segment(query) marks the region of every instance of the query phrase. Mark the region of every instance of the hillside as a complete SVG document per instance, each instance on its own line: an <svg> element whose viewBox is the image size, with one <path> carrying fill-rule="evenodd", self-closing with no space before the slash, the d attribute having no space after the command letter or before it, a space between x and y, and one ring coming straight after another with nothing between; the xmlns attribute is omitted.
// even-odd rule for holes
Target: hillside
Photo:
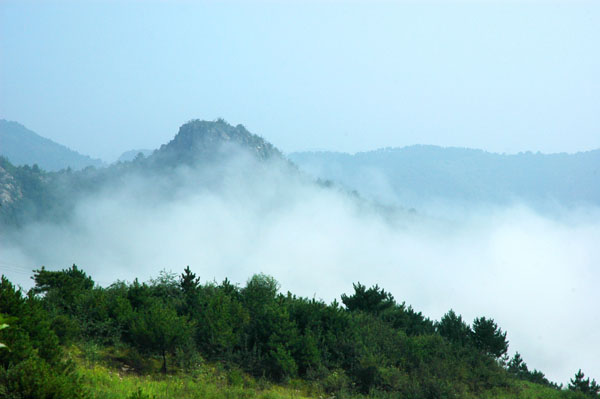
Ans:
<svg viewBox="0 0 600 399"><path fill-rule="evenodd" d="M242 288L228 281L200 283L200 278L187 267L180 276L165 272L146 283L118 281L106 288L99 287L85 272L74 266L60 271L34 270L35 286L27 296L3 276L0 282L0 322L9 321L6 330L0 337L6 346L21 349L10 352L0 347L0 364L10 372L0 376L0 394L10 393L35 397L113 397L119 393L129 398L160 397L207 397L319 397L428 399L433 398L532 398L597 399L600 388L579 372L566 389L549 381L541 371L529 369L518 352L510 361L503 360L509 345L507 334L491 318L479 317L469 324L451 310L438 321L432 321L377 286L368 288L357 282L353 292L332 303L280 293L278 281L262 273L252 276ZM65 359L66 352L78 367L74 369Z"/></svg>
<svg viewBox="0 0 600 399"><path fill-rule="evenodd" d="M103 162L98 159L94 159L81 154L51 140L43 137L30 130L18 123L4 120L0 120L0 156L4 156L13 164L17 166L37 164L41 168L47 171L57 171L63 169L70 168L74 170L79 170L89 166L99 167L103 166Z"/></svg>
<svg viewBox="0 0 600 399"><path fill-rule="evenodd" d="M290 154L289 158L303 170L317 177L337 181L366 195L409 206L418 206L424 203L440 201L506 203L517 200L536 206L551 202L567 205L600 204L600 150L570 154L562 153L558 154L522 153L511 155L491 153L480 150L417 145L409 147L385 149L353 154L326 152L299 152Z"/></svg>
<svg viewBox="0 0 600 399"><path fill-rule="evenodd" d="M242 125L232 126L222 120L212 122L193 120L181 126L178 132L170 142L163 145L148 156L114 164L107 167L81 170L64 170L50 172L36 166L17 166L8 158L0 158L0 220L4 224L14 226L23 225L29 221L47 219L57 221L66 219L79 199L103 190L116 190L128 184L138 184L143 180L140 193L145 191L148 198L165 200L179 191L201 183L205 188L218 186L225 176L232 173L265 173L272 167L277 168L282 167L286 172L294 170L292 166L273 145L246 130ZM233 165L230 171L226 166L242 158L242 163ZM188 168L192 173L183 174L178 172L183 168ZM275 162L278 166L266 165L266 161Z"/></svg>

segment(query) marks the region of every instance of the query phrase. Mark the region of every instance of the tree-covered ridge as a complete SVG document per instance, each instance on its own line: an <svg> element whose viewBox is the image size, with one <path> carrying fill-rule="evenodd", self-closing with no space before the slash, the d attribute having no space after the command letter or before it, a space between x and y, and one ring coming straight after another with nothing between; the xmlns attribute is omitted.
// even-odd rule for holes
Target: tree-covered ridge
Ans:
<svg viewBox="0 0 600 399"><path fill-rule="evenodd" d="M106 288L98 286L85 272L74 265L61 271L35 270L34 275L35 287L26 295L2 277L0 294L0 313L11 327L0 331L0 339L11 351L0 350L0 393L10 392L12 398L31 397L52 397L29 393L48 391L57 396L69 391L69 397L85 396L71 370L61 357L62 346L93 342L102 347L128 347L116 361L135 373L179 373L199 369L206 362L216 362L230 368L242 370L255 377L283 383L299 378L336 397L455 398L495 397L495 393L501 392L520 397L517 381L524 380L543 385L563 398L598 398L598 384L579 371L566 389L549 382L539 370L530 371L518 352L511 360L506 359L507 335L491 318L479 317L470 325L451 309L440 321L433 321L403 303L396 302L392 295L377 286L368 288L358 283L351 294L341 295L342 303L328 303L280 292L278 282L272 277L261 274L252 276L242 288L226 279L222 282L203 282L187 267L181 275L164 272L148 282L116 282ZM149 360L154 358L160 362L158 370ZM42 373L38 379L31 373Z"/></svg>
<svg viewBox="0 0 600 399"><path fill-rule="evenodd" d="M0 157L0 223L8 227L21 226L31 221L51 220L61 222L66 220L79 199L104 190L113 190L140 178L146 178L147 187L142 187L155 197L163 197L194 180L193 185L199 185L201 178L176 172L186 167L196 174L206 173L211 178L203 177L210 182L218 182L230 171L223 166L235 159L247 157L251 159L243 165L257 169L261 167L266 170L274 165L265 165L266 161L275 162L286 171L294 171L292 165L284 159L279 150L262 138L247 131L242 125L232 126L221 119L213 122L194 120L182 125L174 139L147 157L138 156L129 162L119 162L108 167L96 168L91 166L79 171L69 168L56 172L47 172L35 165L15 166L8 159ZM164 185L155 184L160 180ZM252 173L251 169L243 173Z"/></svg>
<svg viewBox="0 0 600 399"><path fill-rule="evenodd" d="M55 199L52 194L52 186L49 182L54 174L45 172L36 165L30 166L15 166L9 162L6 158L0 156L0 225L8 226L21 224L27 214L27 220L34 220L40 218L48 207L51 207Z"/></svg>
<svg viewBox="0 0 600 399"><path fill-rule="evenodd" d="M317 177L336 181L369 196L373 196L409 206L416 206L424 202L437 200L452 201L507 203L516 200L524 201L533 206L540 206L553 201L564 205L600 204L600 187L597 183L600 173L600 150L596 150L571 154L564 153L546 154L528 152L516 154L501 154L466 148L415 145L401 148L390 148L353 154L330 152L301 152L289 154L289 158L303 170Z"/></svg>

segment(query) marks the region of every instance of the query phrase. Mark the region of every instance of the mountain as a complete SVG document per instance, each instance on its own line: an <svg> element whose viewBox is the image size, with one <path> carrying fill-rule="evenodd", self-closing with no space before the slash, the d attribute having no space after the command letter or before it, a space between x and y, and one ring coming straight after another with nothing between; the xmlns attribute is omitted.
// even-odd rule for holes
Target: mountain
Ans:
<svg viewBox="0 0 600 399"><path fill-rule="evenodd" d="M36 164L41 168L48 171L56 171L70 167L72 170L79 170L89 166L99 167L103 166L103 162L98 159L93 159L88 156L83 155L51 140L40 136L19 123L5 120L0 120L0 155L6 157L13 165L32 165Z"/></svg>
<svg viewBox="0 0 600 399"><path fill-rule="evenodd" d="M128 162L133 161L136 157L137 155L141 153L144 157L146 157L152 154L154 150L144 149L139 149L135 150L130 150L125 152L121 154L117 160L117 162Z"/></svg>
<svg viewBox="0 0 600 399"><path fill-rule="evenodd" d="M283 159L282 153L274 146L260 137L251 133L241 124L234 127L223 120L213 121L192 120L181 126L177 135L168 143L163 145L148 158L154 163L174 165L213 161L218 158L229 156L240 147L258 160Z"/></svg>
<svg viewBox="0 0 600 399"><path fill-rule="evenodd" d="M68 217L79 199L103 190L117 191L128 185L136 185L136 196L165 202L187 189L201 187L208 190L218 187L228 175L235 173L247 180L267 171L276 165L265 161L274 161L286 171L296 171L277 148L260 137L251 133L241 125L232 126L222 120L212 122L193 120L181 126L174 138L147 157L135 157L132 161L116 163L107 167L48 172L37 166L16 166L8 158L0 157L0 222L7 225L23 225L29 221L47 218L59 221ZM224 167L234 158L244 162L234 163L232 167ZM181 167L186 168L187 173L177 173Z"/></svg>
<svg viewBox="0 0 600 399"><path fill-rule="evenodd" d="M460 202L507 203L513 201L523 201L534 206L558 202L563 205L600 204L600 150L568 154L564 153L546 154L528 152L511 155L500 154L471 149L417 145L403 148L395 148L350 154L330 152L301 152L289 154L289 158L306 172L320 178L333 180L368 196L383 199L388 202L417 207L427 202L452 201Z"/></svg>

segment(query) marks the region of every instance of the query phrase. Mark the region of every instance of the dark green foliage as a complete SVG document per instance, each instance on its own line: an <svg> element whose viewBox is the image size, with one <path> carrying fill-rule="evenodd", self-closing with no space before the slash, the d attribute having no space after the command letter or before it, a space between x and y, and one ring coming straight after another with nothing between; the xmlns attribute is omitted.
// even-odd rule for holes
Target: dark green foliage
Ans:
<svg viewBox="0 0 600 399"><path fill-rule="evenodd" d="M445 314L436 326L436 331L443 337L452 343L464 346L470 342L472 332L470 327L465 323L460 315L457 315L452 309L447 313Z"/></svg>
<svg viewBox="0 0 600 399"><path fill-rule="evenodd" d="M105 344L123 348L118 361L126 363L134 372L147 373L157 369L159 357L163 373L178 370L193 370L206 359L228 368L246 371L263 380L284 381L299 377L318 385L326 392L343 398L363 395L385 398L447 398L484 397L489 390L508 390L516 378L560 389L537 370L530 371L518 352L504 367L496 358L505 354L508 344L505 334L492 319L479 318L474 321L472 330L456 312L450 311L436 324L403 303L397 305L391 294L376 286L369 289L356 283L353 296L342 295L345 309L335 301L328 305L322 301L281 294L276 279L263 274L253 275L242 289L226 280L219 284L212 282L201 284L199 279L188 266L179 277L172 273L162 272L148 283L131 283L117 282L106 288L94 286L93 280L75 266L57 273L42 269L35 272L36 287L25 297L3 278L0 299L0 312L11 327L0 331L0 342L8 344L12 352L0 349L2 389L20 392L15 398L58 392L64 397L77 397L82 395L66 363L62 362L60 343L79 342L92 357ZM597 395L598 385L578 373L570 386L572 398Z"/></svg>
<svg viewBox="0 0 600 399"><path fill-rule="evenodd" d="M81 295L83 291L92 289L94 285L93 280L88 276L74 264L70 268L59 271L47 271L44 266L39 270L34 270L34 276L35 286L33 290L35 294L43 294L47 296L49 302L63 310L70 310L75 304L77 298Z"/></svg>
<svg viewBox="0 0 600 399"><path fill-rule="evenodd" d="M508 371L512 373L521 378L529 373L528 368L526 364L523 360L519 352L516 352L513 358L509 361L508 365Z"/></svg>
<svg viewBox="0 0 600 399"><path fill-rule="evenodd" d="M197 325L196 342L206 355L215 358L230 358L235 350L241 347L243 333L249 321L249 315L239 299L236 291L230 291L228 286L205 285L197 294L197 304L191 313Z"/></svg>
<svg viewBox="0 0 600 399"><path fill-rule="evenodd" d="M182 311L184 313L191 314L195 312L199 305L198 298L199 300L200 278L195 275L188 266L183 270L185 271L181 274L179 283L183 296L183 300L184 302Z"/></svg>
<svg viewBox="0 0 600 399"><path fill-rule="evenodd" d="M130 336L133 343L137 348L161 355L163 360L162 372L167 373L167 363L166 354L173 353L178 346L182 345L191 338L191 329L185 318L177 315L176 310L159 299L154 299L147 308L136 311L133 315L130 326Z"/></svg>
<svg viewBox="0 0 600 399"><path fill-rule="evenodd" d="M407 307L403 304L396 304L380 314L380 317L384 320L388 321L395 328L403 330L406 334L411 335L433 334L435 331L434 323L423 315L421 312L416 312L411 306Z"/></svg>
<svg viewBox="0 0 600 399"><path fill-rule="evenodd" d="M600 387L594 379L590 381L589 377L584 379L585 375L580 369L570 381L568 388L569 390L582 393L589 397L593 398L597 398L600 394Z"/></svg>
<svg viewBox="0 0 600 399"><path fill-rule="evenodd" d="M481 317L474 320L472 328L472 341L474 346L483 352L495 358L499 358L504 355L505 355L508 350L508 342L506 338L507 333L502 331L492 319L488 319L484 317Z"/></svg>
<svg viewBox="0 0 600 399"><path fill-rule="evenodd" d="M521 356L519 352L516 352L512 359L508 362L507 366L507 370L516 377L520 379L529 381L537 384L559 388L557 385L550 382L541 371L537 370L530 371Z"/></svg>
<svg viewBox="0 0 600 399"><path fill-rule="evenodd" d="M249 313L250 318L245 330L246 337L244 345L247 352L246 361L249 368L279 380L288 377L294 376L297 371L297 366L291 354L292 344L297 338L298 332L285 306L281 306L285 302L285 298L277 295L278 283L273 277L262 274L253 276L241 292L242 303Z"/></svg>
<svg viewBox="0 0 600 399"><path fill-rule="evenodd" d="M11 327L1 330L1 341L6 344L10 350L0 350L0 397L13 399L30 398L80 398L85 396L75 375L73 375L69 364L62 360L62 351L59 345L59 340L52 330L49 315L43 308L41 301L31 295L25 296L10 283L3 275L0 284L0 313L4 314Z"/></svg>
<svg viewBox="0 0 600 399"><path fill-rule="evenodd" d="M368 289L360 283L353 284L354 292L353 296L347 296L346 294L342 294L341 298L343 303L349 311L362 311L374 314L379 314L388 309L394 306L395 303L392 295L376 285Z"/></svg>
<svg viewBox="0 0 600 399"><path fill-rule="evenodd" d="M354 294L350 296L342 294L341 298L348 311L353 312L361 311L375 315L392 324L393 327L404 331L410 335L428 334L434 332L434 326L432 322L424 317L420 312L416 312L410 307L407 308L404 303L400 304L396 303L392 295L376 285L367 289L363 284L353 284Z"/></svg>

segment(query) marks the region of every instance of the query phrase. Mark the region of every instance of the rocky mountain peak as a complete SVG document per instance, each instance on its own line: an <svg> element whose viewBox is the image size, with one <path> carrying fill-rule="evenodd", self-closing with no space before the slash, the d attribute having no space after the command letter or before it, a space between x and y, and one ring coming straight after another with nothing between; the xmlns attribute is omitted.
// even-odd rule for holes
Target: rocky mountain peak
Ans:
<svg viewBox="0 0 600 399"><path fill-rule="evenodd" d="M150 157L176 163L201 161L205 159L211 159L221 154L224 148L235 146L247 151L261 160L273 158L282 158L281 152L271 144L260 137L251 133L242 125L233 126L220 119L215 121L192 120L181 126L178 133L169 143L162 145L158 151Z"/></svg>

